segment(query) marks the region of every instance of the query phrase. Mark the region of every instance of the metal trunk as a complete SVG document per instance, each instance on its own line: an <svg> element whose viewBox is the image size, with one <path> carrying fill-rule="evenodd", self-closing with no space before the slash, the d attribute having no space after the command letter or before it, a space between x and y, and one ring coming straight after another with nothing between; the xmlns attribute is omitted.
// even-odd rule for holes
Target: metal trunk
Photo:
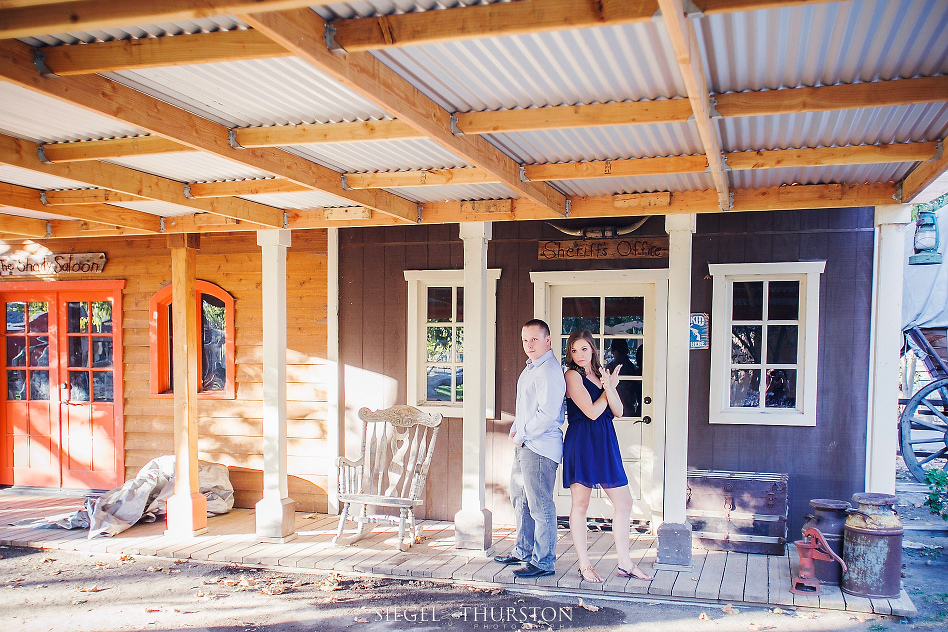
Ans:
<svg viewBox="0 0 948 632"><path fill-rule="evenodd" d="M848 510L849 516L846 520L844 531L843 558L849 568L843 575L841 588L843 592L858 596L877 598L897 598L900 593L901 561L901 550L903 530L899 516L894 510L895 495L863 493L852 496L859 508Z"/></svg>

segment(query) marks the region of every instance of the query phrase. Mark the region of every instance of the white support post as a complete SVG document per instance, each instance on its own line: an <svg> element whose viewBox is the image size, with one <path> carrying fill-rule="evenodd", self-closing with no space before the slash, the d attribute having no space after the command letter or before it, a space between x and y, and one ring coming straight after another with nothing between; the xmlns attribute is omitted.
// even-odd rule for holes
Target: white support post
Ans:
<svg viewBox="0 0 948 632"><path fill-rule="evenodd" d="M872 298L870 329L870 353L865 488L867 492L895 494L896 455L898 446L898 428L895 422L898 409L902 311L904 259L906 255L904 229L911 221L911 205L875 206L875 232Z"/></svg>
<svg viewBox="0 0 948 632"><path fill-rule="evenodd" d="M663 508L665 521L658 529L657 569L677 570L690 569L692 562L692 533L685 514L687 481L689 378L691 286L692 264L692 241L696 218L694 214L666 215L666 231L669 235L669 287L668 298L666 382L664 496Z"/></svg>
<svg viewBox="0 0 948 632"><path fill-rule="evenodd" d="M492 525L491 514L486 508L486 407L487 355L486 351L487 329L487 247L492 235L492 225L488 222L469 222L460 224L460 236L464 243L464 359L463 365L464 389L462 437L463 448L462 465L462 509L455 516L456 548L464 550L490 551L492 544Z"/></svg>
<svg viewBox="0 0 948 632"><path fill-rule="evenodd" d="M327 228L327 235L327 361L329 370L326 384L328 402L326 438L328 463L327 508L329 514L339 514L338 493L338 471L336 460L338 456L344 456L344 446L340 440L344 436L345 408L342 367L340 363L339 297L339 228Z"/></svg>
<svg viewBox="0 0 948 632"><path fill-rule="evenodd" d="M291 230L268 230L257 232L257 242L262 251L263 373L263 498L255 505L257 537L262 540L284 542L295 538L295 502L288 498L287 467L286 359L286 259L287 249L291 244Z"/></svg>

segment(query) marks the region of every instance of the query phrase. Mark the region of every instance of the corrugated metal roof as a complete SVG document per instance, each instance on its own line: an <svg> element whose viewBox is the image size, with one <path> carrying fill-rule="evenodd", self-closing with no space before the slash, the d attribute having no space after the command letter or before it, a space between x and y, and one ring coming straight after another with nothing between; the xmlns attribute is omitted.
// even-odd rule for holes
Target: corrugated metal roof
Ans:
<svg viewBox="0 0 948 632"><path fill-rule="evenodd" d="M283 209L308 209L328 207L341 207L354 206L352 201L319 191L306 191L308 192L276 193L241 196L244 199Z"/></svg>
<svg viewBox="0 0 948 632"><path fill-rule="evenodd" d="M325 143L302 145L286 148L290 152L338 171L345 172L385 171L463 167L470 166L465 161L432 140L421 139L339 143Z"/></svg>
<svg viewBox="0 0 948 632"><path fill-rule="evenodd" d="M214 17L139 26L134 26L88 31L81 31L24 38L20 40L32 46L67 45L96 42L191 34L224 30L247 29L247 25L235 17L227 16L218 16Z"/></svg>
<svg viewBox="0 0 948 632"><path fill-rule="evenodd" d="M764 188L788 184L824 184L829 183L850 184L881 183L898 181L908 173L915 163L897 163L893 164L846 165L812 168L790 168L736 171L731 172L731 180L735 189L752 188Z"/></svg>
<svg viewBox="0 0 948 632"><path fill-rule="evenodd" d="M686 93L667 35L650 22L625 25L461 41L375 51L375 56L449 111L482 111L550 105L581 104L675 97Z"/></svg>
<svg viewBox="0 0 948 632"><path fill-rule="evenodd" d="M756 149L773 149L938 140L942 139L948 131L948 103L938 103L879 108L839 110L826 112L810 112L788 115L729 118L718 122L724 151L742 151Z"/></svg>
<svg viewBox="0 0 948 632"><path fill-rule="evenodd" d="M948 3L943 0L855 0L850 2L831 2L792 7L712 15L699 19L696 27L712 92L757 90L893 79L948 73Z"/></svg>
<svg viewBox="0 0 948 632"><path fill-rule="evenodd" d="M267 177L271 174L227 159L223 157L203 152L175 152L171 153L132 156L106 161L122 166L159 176L183 182L226 180Z"/></svg>
<svg viewBox="0 0 948 632"><path fill-rule="evenodd" d="M44 190L55 189L78 189L89 188L88 184L25 169L14 166L0 164L0 181L21 186Z"/></svg>
<svg viewBox="0 0 948 632"><path fill-rule="evenodd" d="M62 102L52 98L0 80L0 132L35 142L43 143L109 138L139 135L145 133L134 127Z"/></svg>
<svg viewBox="0 0 948 632"><path fill-rule="evenodd" d="M438 202L457 200L476 200L516 198L520 196L503 184L490 184L454 185L439 186L409 187L388 190L393 193L417 203Z"/></svg>
<svg viewBox="0 0 948 632"><path fill-rule="evenodd" d="M17 207L8 206L0 204L0 214L12 215L16 216L47 220L70 219L66 217L49 213L24 209Z"/></svg>
<svg viewBox="0 0 948 632"><path fill-rule="evenodd" d="M322 18L329 20L383 15L466 6L484 5L511 1L509 0L363 0L355 2L335 3L312 7Z"/></svg>
<svg viewBox="0 0 948 632"><path fill-rule="evenodd" d="M157 68L109 73L104 75L133 88L228 127L242 127L392 118L383 109L351 91L299 58L288 57Z"/></svg>
<svg viewBox="0 0 948 632"><path fill-rule="evenodd" d="M565 129L486 135L487 140L522 164L532 164L660 156L669 155L687 155L704 152L693 122L672 124Z"/></svg>
<svg viewBox="0 0 948 632"><path fill-rule="evenodd" d="M184 216L194 214L195 210L191 208L167 202L154 200L140 200L142 201L118 202L110 202L111 205L152 214L159 216L170 217Z"/></svg>
<svg viewBox="0 0 948 632"><path fill-rule="evenodd" d="M709 174L699 173L689 174L669 174L658 176L643 176L620 178L589 179L551 182L555 186L569 196L591 197L629 193L639 193L661 191L685 191L714 189L714 184Z"/></svg>

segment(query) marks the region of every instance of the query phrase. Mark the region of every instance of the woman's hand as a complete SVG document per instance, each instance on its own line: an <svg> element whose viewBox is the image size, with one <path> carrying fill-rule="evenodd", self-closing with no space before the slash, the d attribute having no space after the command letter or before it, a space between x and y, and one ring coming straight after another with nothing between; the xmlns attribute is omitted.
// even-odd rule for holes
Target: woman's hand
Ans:
<svg viewBox="0 0 948 632"><path fill-rule="evenodd" d="M621 364L618 364L611 373L607 368L603 367L602 372L603 372L602 381L604 388L613 390L617 389L620 374Z"/></svg>

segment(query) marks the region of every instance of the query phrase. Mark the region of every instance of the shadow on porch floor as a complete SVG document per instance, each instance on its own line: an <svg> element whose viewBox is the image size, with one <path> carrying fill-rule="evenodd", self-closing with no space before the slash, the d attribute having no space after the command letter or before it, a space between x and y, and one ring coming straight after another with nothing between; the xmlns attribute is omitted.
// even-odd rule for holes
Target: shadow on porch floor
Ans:
<svg viewBox="0 0 948 632"><path fill-rule="evenodd" d="M825 586L821 596L800 596L789 593L790 577L797 564L795 547L782 557L693 549L693 572L657 571L652 582L615 576L616 562L611 532L589 532L589 551L597 571L607 581L598 585L581 580L568 531L560 528L557 546L557 572L554 576L524 581L513 576L511 567L503 567L486 558L466 558L453 552L453 522L423 521L424 540L403 554L395 548L396 528L380 528L355 545L343 547L330 544L338 523L338 516L296 513L297 539L284 544L262 543L254 536L255 523L253 510L237 509L228 514L209 518L207 534L189 538L164 535L165 523L139 524L115 537L86 540L86 532L8 526L13 521L67 513L81 507L83 499L0 494L0 545L212 561L242 565L258 565L286 569L302 569L474 582L584 594L600 594L720 602L724 603L819 608L912 617L918 612L904 589L898 599L870 599L843 594L838 587ZM655 561L655 536L633 534L632 559L648 570ZM509 527L494 528L494 551L506 554L513 546L513 529Z"/></svg>

